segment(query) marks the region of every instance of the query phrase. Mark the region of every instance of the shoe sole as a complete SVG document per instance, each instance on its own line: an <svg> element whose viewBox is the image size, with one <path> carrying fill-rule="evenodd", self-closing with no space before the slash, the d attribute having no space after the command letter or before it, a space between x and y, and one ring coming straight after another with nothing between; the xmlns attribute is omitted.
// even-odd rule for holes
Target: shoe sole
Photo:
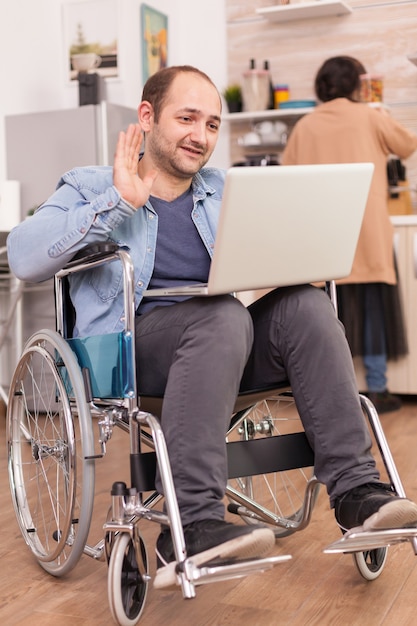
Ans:
<svg viewBox="0 0 417 626"><path fill-rule="evenodd" d="M199 566L207 562L217 559L235 558L244 559L259 558L264 556L271 551L275 543L275 537L273 531L266 528L262 528L240 536L207 550L190 557L195 565ZM158 569L155 578L153 585L155 589L164 589L176 587L180 584L176 572L176 568L177 562L174 561L165 566Z"/></svg>
<svg viewBox="0 0 417 626"><path fill-rule="evenodd" d="M417 505L412 501L405 499L396 499L384 505L375 513L365 520L363 524L363 531L396 529L417 526Z"/></svg>

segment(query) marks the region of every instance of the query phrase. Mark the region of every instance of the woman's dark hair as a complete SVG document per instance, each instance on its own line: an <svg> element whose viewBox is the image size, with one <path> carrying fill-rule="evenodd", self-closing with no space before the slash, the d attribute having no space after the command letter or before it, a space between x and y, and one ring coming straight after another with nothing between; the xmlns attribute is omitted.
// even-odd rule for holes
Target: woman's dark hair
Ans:
<svg viewBox="0 0 417 626"><path fill-rule="evenodd" d="M360 88L360 76L366 73L364 66L355 58L348 56L333 57L325 61L318 71L315 80L315 91L317 96L320 101L325 102L342 97L355 100Z"/></svg>
<svg viewBox="0 0 417 626"><path fill-rule="evenodd" d="M192 66L186 65L180 66L172 66L162 69L151 76L144 85L142 96L142 101L148 101L152 105L154 112L154 119L157 124L159 117L171 85L177 75L181 73L192 73L197 75L206 80L217 90L217 88L207 74Z"/></svg>

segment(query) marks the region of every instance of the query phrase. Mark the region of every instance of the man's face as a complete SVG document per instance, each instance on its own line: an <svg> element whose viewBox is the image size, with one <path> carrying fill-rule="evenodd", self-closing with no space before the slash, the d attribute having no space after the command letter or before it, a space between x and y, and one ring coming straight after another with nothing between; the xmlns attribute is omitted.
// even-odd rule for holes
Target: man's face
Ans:
<svg viewBox="0 0 417 626"><path fill-rule="evenodd" d="M201 169L208 161L215 147L217 141L220 125L221 104L218 92L208 81L196 74L181 73L174 80L170 88L163 106L158 123L153 123L151 130L147 133L146 144L146 150L151 157L155 167L171 175L181 178L189 178Z"/></svg>

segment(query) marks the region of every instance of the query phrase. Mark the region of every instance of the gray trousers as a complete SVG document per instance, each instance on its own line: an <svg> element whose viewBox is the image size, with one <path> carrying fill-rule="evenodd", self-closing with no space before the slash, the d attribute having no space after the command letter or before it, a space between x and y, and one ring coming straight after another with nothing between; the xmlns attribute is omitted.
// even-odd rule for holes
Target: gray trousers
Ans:
<svg viewBox="0 0 417 626"><path fill-rule="evenodd" d="M337 319L328 296L321 290L311 286L298 286L274 290L247 308L231 296L194 298L169 306L160 306L137 318L136 328L138 391L147 395L164 395L162 425L168 448L178 501L183 523L212 518L223 519L224 511L223 499L227 478L225 436L238 392L289 381L304 428L315 454L315 473L320 482L326 485L332 507L336 497L361 484L378 481L379 475L370 451L371 442L366 423L361 410L351 356L342 325Z"/></svg>

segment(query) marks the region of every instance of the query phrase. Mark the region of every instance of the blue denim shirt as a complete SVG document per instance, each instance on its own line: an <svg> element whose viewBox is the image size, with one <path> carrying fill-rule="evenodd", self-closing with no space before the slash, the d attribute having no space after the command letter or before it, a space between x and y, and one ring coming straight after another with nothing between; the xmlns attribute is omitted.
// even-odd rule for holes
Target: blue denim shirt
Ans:
<svg viewBox="0 0 417 626"><path fill-rule="evenodd" d="M39 282L49 279L59 270L81 249L92 243L100 241L113 241L130 252L135 267L135 305L137 309L153 272L158 223L158 217L149 201L137 210L123 199L113 184L113 169L109 166L76 168L66 173L60 180L54 194L29 217L11 231L7 239L9 265L18 278L31 282ZM122 287L122 269L120 263L110 263L90 271L87 279L81 274L71 275L71 296L77 311L76 335L85 336L119 331L123 328L124 318ZM194 176L192 183L194 205L192 213L192 219L210 255L212 255L224 183L225 171L214 168L204 168Z"/></svg>

